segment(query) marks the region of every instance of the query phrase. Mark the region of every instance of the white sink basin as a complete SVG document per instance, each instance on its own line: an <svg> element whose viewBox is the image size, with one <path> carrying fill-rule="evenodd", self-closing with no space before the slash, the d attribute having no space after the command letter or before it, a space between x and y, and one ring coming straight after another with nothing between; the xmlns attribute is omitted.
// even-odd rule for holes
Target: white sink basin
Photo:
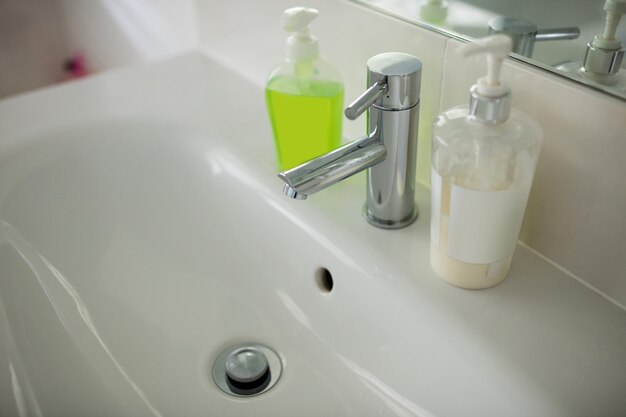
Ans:
<svg viewBox="0 0 626 417"><path fill-rule="evenodd" d="M282 182L275 177L272 141L261 89L199 52L158 64L129 69L0 102L0 415L44 416L394 416L623 415L626 411L626 313L520 246L510 276L502 285L487 291L464 291L436 279L428 264L428 191L419 188L421 218L411 227L397 231L376 230L359 215L365 194L363 177L351 179L302 202L282 197ZM214 359L227 347L243 342L263 343L278 352L284 367L281 379L269 392L247 399L230 397L219 390L210 377ZM321 267L333 274L332 292L319 281Z"/></svg>

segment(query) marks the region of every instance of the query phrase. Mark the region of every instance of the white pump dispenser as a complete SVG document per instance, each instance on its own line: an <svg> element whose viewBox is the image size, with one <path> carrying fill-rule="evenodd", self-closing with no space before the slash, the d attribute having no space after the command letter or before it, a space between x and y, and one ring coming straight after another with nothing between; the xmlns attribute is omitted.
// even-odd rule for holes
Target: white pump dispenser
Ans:
<svg viewBox="0 0 626 417"><path fill-rule="evenodd" d="M622 16L626 11L626 0L606 0L604 7L606 14L605 28L602 35L596 35L593 41L587 45L587 49L583 65L582 71L596 81L602 82L603 81L615 82L617 80L611 80L611 75L618 74L624 54L624 49L620 40L616 38L616 32Z"/></svg>
<svg viewBox="0 0 626 417"><path fill-rule="evenodd" d="M477 40L476 42L464 45L459 51L463 56L467 57L483 53L487 58L487 72L486 76L479 78L470 90L470 117L480 122L496 124L504 121L509 117L511 91L501 80L501 73L503 62L512 49L512 41L508 36L500 34Z"/></svg>
<svg viewBox="0 0 626 417"><path fill-rule="evenodd" d="M472 56L478 54L485 54L487 57L487 75L479 79L476 84L478 94L488 97L499 97L509 93L509 89L501 82L501 69L504 60L512 50L512 41L507 35L495 35L490 37L484 38L472 43L467 44L460 48L460 52L466 57Z"/></svg>
<svg viewBox="0 0 626 417"><path fill-rule="evenodd" d="M487 75L479 79L470 89L470 104L453 108L439 115L433 125L431 185L432 195L431 226L431 266L440 277L454 285L465 288L486 288L498 284L507 276L517 241L542 139L542 129L523 113L511 108L511 90L501 81L501 69L504 60L511 48L511 40L505 35L494 35L461 47L459 52L466 56L485 54L487 58Z"/></svg>
<svg viewBox="0 0 626 417"><path fill-rule="evenodd" d="M606 14L605 27L602 34L595 35L594 40L588 43L583 62L576 62L564 64L556 68L560 70L582 78L599 88L611 87L611 91L626 96L626 71L621 68L625 50L620 39L616 37L617 31L622 15L626 14L626 0L606 0L604 6Z"/></svg>
<svg viewBox="0 0 626 417"><path fill-rule="evenodd" d="M310 28L310 24L319 14L316 9L303 7L295 7L285 10L283 13L281 22L283 30L292 34L286 41L286 49L288 58L295 61L314 60L319 57L319 45L317 39L311 35Z"/></svg>
<svg viewBox="0 0 626 417"><path fill-rule="evenodd" d="M622 15L626 13L626 1L622 0L606 0L604 7L606 14L605 28L602 35L596 35L592 44L593 46L607 50L618 50L622 48L622 44L620 40L616 39L616 34L619 23L621 19Z"/></svg>

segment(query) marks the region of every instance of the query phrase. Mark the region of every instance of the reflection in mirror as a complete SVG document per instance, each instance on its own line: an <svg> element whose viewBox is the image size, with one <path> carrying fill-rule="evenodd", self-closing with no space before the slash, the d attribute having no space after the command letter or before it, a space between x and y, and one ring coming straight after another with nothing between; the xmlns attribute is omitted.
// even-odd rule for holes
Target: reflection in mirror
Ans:
<svg viewBox="0 0 626 417"><path fill-rule="evenodd" d="M550 0L549 5L543 1L489 0L354 0L354 1L457 38L469 40L486 36L493 33L505 33L513 38L515 58L556 73L626 100L626 60L622 60L626 43L626 23L619 24L622 14L626 13L626 0Z"/></svg>
<svg viewBox="0 0 626 417"><path fill-rule="evenodd" d="M577 27L556 28L546 29L539 29L536 24L526 20L507 17L498 17L488 21L488 26L489 34L505 34L511 37L513 42L513 52L532 59L535 42L542 41L548 41L578 39L581 30Z"/></svg>

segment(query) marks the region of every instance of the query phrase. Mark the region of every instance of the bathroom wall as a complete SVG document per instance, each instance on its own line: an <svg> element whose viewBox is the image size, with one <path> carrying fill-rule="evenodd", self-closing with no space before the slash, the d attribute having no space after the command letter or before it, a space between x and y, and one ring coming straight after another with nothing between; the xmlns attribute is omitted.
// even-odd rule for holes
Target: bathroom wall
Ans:
<svg viewBox="0 0 626 417"><path fill-rule="evenodd" d="M79 52L84 55L88 69L93 73L135 63L156 60L195 48L198 44L194 0L98 0L1 0L0 5L0 98L56 83L68 77L63 70L65 60Z"/></svg>
<svg viewBox="0 0 626 417"><path fill-rule="evenodd" d="M65 56L69 55L69 46L63 30L64 21L58 2L53 0L1 0L0 5L0 98L56 82L63 76L62 64Z"/></svg>
<svg viewBox="0 0 626 417"><path fill-rule="evenodd" d="M533 116L544 127L545 139L526 215L521 238L524 243L568 271L572 276L624 307L626 303L626 175L626 102L600 94L583 86L577 86L555 75L511 61L505 65L504 76L514 90L513 105ZM306 5L319 9L321 14L312 27L320 40L322 55L339 67L346 84L346 100L357 97L365 86L365 64L368 58L379 52L398 51L414 54L424 61L418 159L418 180L429 184L430 123L441 110L467 101L467 89L484 70L484 63L477 59L464 63L455 52L460 43L343 0L307 0ZM261 87L273 66L283 58L285 36L280 27L280 14L285 8L302 5L302 1L276 0L260 2L253 0L236 0L226 3L207 0L197 0L199 29L202 43L210 54L231 63L235 69ZM365 131L364 121L349 122L345 120L345 134L350 140Z"/></svg>
<svg viewBox="0 0 626 417"><path fill-rule="evenodd" d="M96 70L104 70L134 63L158 60L197 47L197 36L194 0L58 0L64 17L68 43L73 51L82 51L87 57L91 66Z"/></svg>

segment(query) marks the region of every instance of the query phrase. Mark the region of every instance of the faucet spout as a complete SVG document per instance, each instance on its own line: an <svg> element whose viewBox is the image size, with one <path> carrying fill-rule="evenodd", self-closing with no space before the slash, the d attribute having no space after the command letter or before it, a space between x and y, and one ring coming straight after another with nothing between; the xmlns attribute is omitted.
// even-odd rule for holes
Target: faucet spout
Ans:
<svg viewBox="0 0 626 417"><path fill-rule="evenodd" d="M321 156L289 170L277 174L285 183L283 191L288 197L296 199L303 199L340 181L375 165L384 160L386 156L386 150L376 130L372 135L363 137L334 150L325 155Z"/></svg>

